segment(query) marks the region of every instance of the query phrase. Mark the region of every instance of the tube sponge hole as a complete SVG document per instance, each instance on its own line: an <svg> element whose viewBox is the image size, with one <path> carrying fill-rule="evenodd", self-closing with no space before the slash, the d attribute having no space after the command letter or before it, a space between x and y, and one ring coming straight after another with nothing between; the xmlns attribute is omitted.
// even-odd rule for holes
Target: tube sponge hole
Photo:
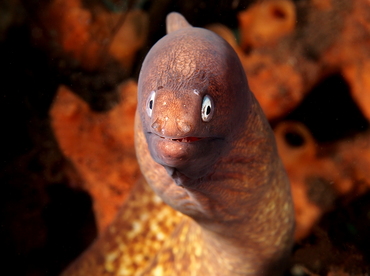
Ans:
<svg viewBox="0 0 370 276"><path fill-rule="evenodd" d="M351 97L350 87L340 74L335 74L325 79L315 87L309 93L300 105L284 119L289 120L298 121L306 125L315 139L319 142L329 142L351 136L359 132L365 131L369 128L369 124ZM297 143L297 137L290 136L287 142Z"/></svg>

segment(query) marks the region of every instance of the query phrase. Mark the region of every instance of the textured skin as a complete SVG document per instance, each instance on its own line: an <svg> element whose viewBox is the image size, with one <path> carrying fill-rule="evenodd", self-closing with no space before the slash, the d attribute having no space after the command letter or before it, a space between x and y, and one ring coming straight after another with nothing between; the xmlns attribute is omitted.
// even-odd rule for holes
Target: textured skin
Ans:
<svg viewBox="0 0 370 276"><path fill-rule="evenodd" d="M273 134L267 121L249 88L241 64L233 49L222 39L210 31L188 26L172 32L154 45L144 61L139 80L136 131L136 149L141 169L150 186L170 206L193 219L185 221L180 228L162 248L151 267L147 269L149 275L222 275L278 275L283 272L284 261L288 256L292 245L294 218L289 182L277 153ZM214 102L214 113L210 122L202 122L200 114L203 95L210 95ZM152 91L156 92L150 117L147 111ZM180 142L185 137L195 137L208 138L193 142Z"/></svg>

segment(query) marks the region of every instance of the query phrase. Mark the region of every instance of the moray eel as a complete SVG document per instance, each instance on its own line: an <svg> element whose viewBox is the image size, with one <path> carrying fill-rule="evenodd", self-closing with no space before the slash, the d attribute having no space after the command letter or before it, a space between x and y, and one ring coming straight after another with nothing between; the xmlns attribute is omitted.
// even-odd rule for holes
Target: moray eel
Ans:
<svg viewBox="0 0 370 276"><path fill-rule="evenodd" d="M278 156L273 133L257 101L249 89L245 73L236 54L227 42L212 32L201 28L193 28L179 13L171 13L167 18L167 29L169 33L154 45L144 60L138 81L138 103L135 128L136 151L141 170L152 189L171 207L189 217L171 238L172 242L163 247L152 264L147 270L148 275L155 271L162 275L281 275L293 243L294 215L289 183L286 173Z"/></svg>
<svg viewBox="0 0 370 276"><path fill-rule="evenodd" d="M167 35L154 45L145 59L139 76L138 93L138 103L135 121L135 146L139 163L146 181L138 182L115 220L90 248L63 272L63 276L142 275L213 275L252 275L259 276L282 275L293 243L294 214L288 179L278 155L272 131L258 103L249 89L245 74L235 52L222 38L207 30L190 26L180 14L172 13L167 17Z"/></svg>

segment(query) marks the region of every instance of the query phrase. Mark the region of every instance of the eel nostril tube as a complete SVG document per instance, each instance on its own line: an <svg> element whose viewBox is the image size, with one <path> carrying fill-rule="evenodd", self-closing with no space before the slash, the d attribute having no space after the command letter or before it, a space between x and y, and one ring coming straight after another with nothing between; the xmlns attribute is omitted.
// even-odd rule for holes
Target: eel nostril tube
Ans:
<svg viewBox="0 0 370 276"><path fill-rule="evenodd" d="M191 130L191 125L184 120L182 119L177 118L176 120L176 124L178 129L181 133L182 134L186 134L190 132Z"/></svg>
<svg viewBox="0 0 370 276"><path fill-rule="evenodd" d="M158 117L152 124L151 127L156 131L158 131L161 127L161 122Z"/></svg>

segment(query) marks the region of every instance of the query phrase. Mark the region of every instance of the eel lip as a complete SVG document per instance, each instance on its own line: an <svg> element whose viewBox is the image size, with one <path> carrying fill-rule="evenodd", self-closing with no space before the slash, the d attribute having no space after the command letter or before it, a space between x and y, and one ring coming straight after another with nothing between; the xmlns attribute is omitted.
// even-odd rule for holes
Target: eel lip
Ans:
<svg viewBox="0 0 370 276"><path fill-rule="evenodd" d="M199 141L205 139L205 137L182 137L176 138L161 136L157 134L153 133L149 133L155 135L162 139L176 142L185 143L190 143Z"/></svg>
<svg viewBox="0 0 370 276"><path fill-rule="evenodd" d="M169 140L177 142L185 143L189 143L198 141L204 139L201 137L190 137L174 138L168 138L160 136L159 136L160 138Z"/></svg>

